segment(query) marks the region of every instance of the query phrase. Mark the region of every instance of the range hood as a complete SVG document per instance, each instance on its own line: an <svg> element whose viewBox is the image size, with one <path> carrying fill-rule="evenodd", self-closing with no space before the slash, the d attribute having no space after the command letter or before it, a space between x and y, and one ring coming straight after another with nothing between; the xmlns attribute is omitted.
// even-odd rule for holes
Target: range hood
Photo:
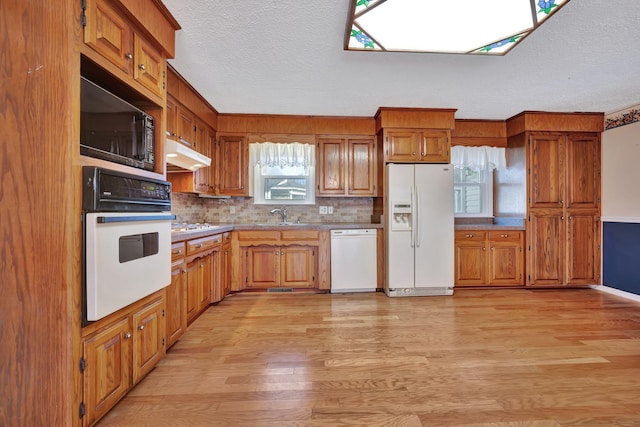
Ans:
<svg viewBox="0 0 640 427"><path fill-rule="evenodd" d="M168 168L168 172L177 171L194 171L200 168L209 166L211 163L211 159L184 145L175 140L167 138L165 146L166 164L175 166L177 168Z"/></svg>

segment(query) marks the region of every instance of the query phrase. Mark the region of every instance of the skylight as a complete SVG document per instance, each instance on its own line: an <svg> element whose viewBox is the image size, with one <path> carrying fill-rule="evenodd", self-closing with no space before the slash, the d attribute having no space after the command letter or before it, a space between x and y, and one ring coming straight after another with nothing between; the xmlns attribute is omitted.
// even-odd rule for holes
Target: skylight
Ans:
<svg viewBox="0 0 640 427"><path fill-rule="evenodd" d="M352 4L345 40L345 50L399 51L504 55L570 0L493 0L489 1L477 0L351 0Z"/></svg>

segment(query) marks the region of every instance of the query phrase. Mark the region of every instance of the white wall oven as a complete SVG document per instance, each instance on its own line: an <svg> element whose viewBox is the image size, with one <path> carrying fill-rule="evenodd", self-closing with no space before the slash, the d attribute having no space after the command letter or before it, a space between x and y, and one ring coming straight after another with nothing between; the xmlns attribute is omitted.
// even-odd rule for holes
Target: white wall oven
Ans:
<svg viewBox="0 0 640 427"><path fill-rule="evenodd" d="M171 221L176 218L171 213L171 183L96 167L83 167L83 211L84 233L83 243L84 261L84 306L83 319L84 323L100 319L170 284L170 271Z"/></svg>

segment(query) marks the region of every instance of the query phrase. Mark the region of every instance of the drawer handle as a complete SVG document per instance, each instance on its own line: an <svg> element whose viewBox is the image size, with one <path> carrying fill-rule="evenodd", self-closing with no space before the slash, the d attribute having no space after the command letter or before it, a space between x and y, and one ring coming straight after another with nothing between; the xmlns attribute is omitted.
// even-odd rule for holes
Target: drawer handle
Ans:
<svg viewBox="0 0 640 427"><path fill-rule="evenodd" d="M195 248L202 248L203 246L203 244L201 243L196 245L195 244Z"/></svg>
<svg viewBox="0 0 640 427"><path fill-rule="evenodd" d="M467 238L471 238L475 235L471 234L466 234L465 237Z"/></svg>
<svg viewBox="0 0 640 427"><path fill-rule="evenodd" d="M181 249L174 251L171 253L176 254L180 254L184 251Z"/></svg>
<svg viewBox="0 0 640 427"><path fill-rule="evenodd" d="M502 234L501 236L502 238L506 238L510 236L507 234Z"/></svg>

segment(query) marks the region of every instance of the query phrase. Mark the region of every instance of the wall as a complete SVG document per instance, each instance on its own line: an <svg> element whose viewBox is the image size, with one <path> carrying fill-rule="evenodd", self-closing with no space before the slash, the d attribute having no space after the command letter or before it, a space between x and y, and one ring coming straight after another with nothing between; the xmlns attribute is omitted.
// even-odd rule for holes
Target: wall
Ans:
<svg viewBox="0 0 640 427"><path fill-rule="evenodd" d="M200 198L193 194L181 193L172 193L172 213L176 215L178 222L240 223L275 223L279 221L279 215L271 215L268 211L281 205L254 205L252 198L206 199ZM299 218L302 223L371 223L373 203L373 198L326 198L316 197L316 205L287 205L288 221L294 222ZM334 210L334 215L319 215L318 206L332 206ZM231 208L235 208L235 213L231 213Z"/></svg>
<svg viewBox="0 0 640 427"><path fill-rule="evenodd" d="M607 115L606 129L602 137L602 210L603 232L603 285L640 295L640 276L637 272L637 267L640 263L640 187L636 172L640 162L640 105Z"/></svg>

